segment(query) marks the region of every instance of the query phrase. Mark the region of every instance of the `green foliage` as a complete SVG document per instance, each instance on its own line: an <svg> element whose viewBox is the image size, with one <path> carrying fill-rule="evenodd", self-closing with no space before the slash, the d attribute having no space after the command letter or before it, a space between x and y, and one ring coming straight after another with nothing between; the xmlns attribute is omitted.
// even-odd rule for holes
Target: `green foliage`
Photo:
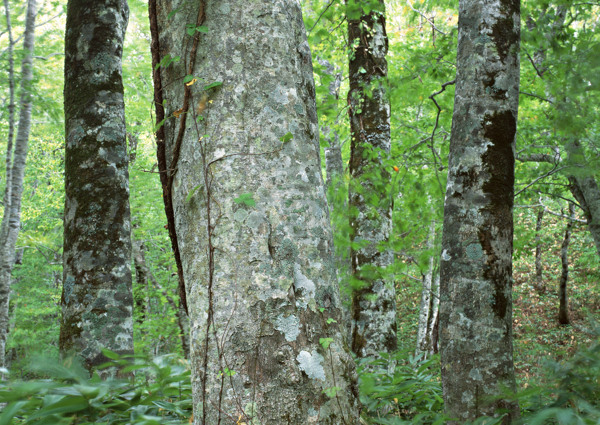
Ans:
<svg viewBox="0 0 600 425"><path fill-rule="evenodd" d="M113 424L159 425L166 424L172 425L188 423L192 408L190 374L187 364L171 355L162 356L151 359L142 356L124 357L105 352L113 360L103 366L117 368L120 373L131 376L128 380L120 379L100 380L96 374L91 378L86 370L76 363L62 364L57 361L42 357L35 359L31 371L48 379L4 383L0 381L0 403L8 403L0 416L0 425L20 424L55 425L76 423L81 425L99 423L108 425Z"/></svg>
<svg viewBox="0 0 600 425"><path fill-rule="evenodd" d="M593 344L578 351L568 360L564 362L559 362L552 360L546 361L547 376L545 382L529 388L519 394L519 400L524 413L522 423L531 425L544 424L574 425L579 424L600 424L600 326L590 331L595 335Z"/></svg>
<svg viewBox="0 0 600 425"><path fill-rule="evenodd" d="M388 355L384 353L380 359L367 358L358 360L358 367L360 391L360 399L364 406L363 416L368 423L392 425L397 424L443 424L447 418L443 414L443 405L441 383L439 372L439 359L437 355L427 358L421 355L416 356L407 350Z"/></svg>
<svg viewBox="0 0 600 425"><path fill-rule="evenodd" d="M256 205L256 203L253 197L253 193L243 193L238 197L234 199L235 204L240 204L252 207Z"/></svg>

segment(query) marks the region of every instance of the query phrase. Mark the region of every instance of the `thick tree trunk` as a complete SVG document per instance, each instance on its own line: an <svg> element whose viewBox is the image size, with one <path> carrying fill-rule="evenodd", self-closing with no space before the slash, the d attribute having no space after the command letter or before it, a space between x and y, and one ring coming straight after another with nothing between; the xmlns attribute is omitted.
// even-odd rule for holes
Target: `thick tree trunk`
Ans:
<svg viewBox="0 0 600 425"><path fill-rule="evenodd" d="M351 179L349 188L350 222L352 230L351 269L352 281L357 282L352 295L352 350L360 357L375 355L379 352L391 352L397 348L395 287L386 277L386 270L393 262L393 253L388 249L381 250L381 245L388 241L392 228L391 214L392 210L391 199L385 188L390 176L385 169L384 160L390 153L390 110L387 86L387 66L386 57L388 46L385 24L385 8L383 0L348 0L349 45L351 46L349 69L350 88L348 96L351 137L351 153L349 169ZM372 11L364 16L362 7L368 4Z"/></svg>
<svg viewBox="0 0 600 425"><path fill-rule="evenodd" d="M244 0L198 1L178 4L177 10L168 0L151 0L150 10L159 12L155 19L160 38L152 40L160 58L181 56L181 61L158 67L156 75L166 106L164 128L167 182L172 196L176 231L186 285L191 324L191 353L195 425L212 425L229 423L294 424L358 424L358 408L354 364L342 341L342 314L333 258L332 237L320 163L314 86L310 52L301 15L300 3L294 0L251 2Z"/></svg>
<svg viewBox="0 0 600 425"><path fill-rule="evenodd" d="M503 423L509 423L520 414L517 405L501 398L503 388L515 389L512 338L512 260L515 137L517 122L519 76L519 48L520 0L460 0L456 90L450 149L449 170L444 215L441 272L440 339L443 393L447 413L461 423L483 415L496 416L498 408L507 410Z"/></svg>
<svg viewBox="0 0 600 425"><path fill-rule="evenodd" d="M560 324L568 325L570 322L568 311L568 302L567 287L569 270L568 251L573 224L573 220L567 220L565 235L561 247L561 263L562 269L559 287L559 306L558 319ZM574 218L574 205L569 202L569 216Z"/></svg>
<svg viewBox="0 0 600 425"><path fill-rule="evenodd" d="M543 284L542 267L542 248L541 235L543 219L545 211L543 207L538 210L536 224L535 251L535 275L534 286L535 290L539 293L543 293L545 289Z"/></svg>
<svg viewBox="0 0 600 425"><path fill-rule="evenodd" d="M575 140L570 146L569 155L569 161L574 165L572 172L568 177L570 190L581 207L587 220L588 228L593 239L599 256L600 256L600 191L592 170L590 170L586 161L584 150L579 141Z"/></svg>
<svg viewBox="0 0 600 425"><path fill-rule="evenodd" d="M4 210L0 235L0 368L5 366L5 355L9 316L10 287L12 270L14 263L16 243L21 223L21 204L26 160L28 149L28 143L31 125L33 64L35 21L37 4L36 0L28 0L23 44L24 56L22 62L18 128L14 145L14 154L11 162L11 143L12 133L9 137L9 144L7 154L7 175ZM8 17L9 13L7 8L6 12ZM4 7L8 7L6 1Z"/></svg>
<svg viewBox="0 0 600 425"><path fill-rule="evenodd" d="M128 8L125 0L68 0L65 48L65 124L66 130L65 183L66 197L65 201L62 308L63 314L60 332L60 349L63 354L74 352L91 368L106 361L100 349L105 348L118 353L133 353L133 304L131 274L131 254L128 163L121 63L123 40L128 20Z"/></svg>

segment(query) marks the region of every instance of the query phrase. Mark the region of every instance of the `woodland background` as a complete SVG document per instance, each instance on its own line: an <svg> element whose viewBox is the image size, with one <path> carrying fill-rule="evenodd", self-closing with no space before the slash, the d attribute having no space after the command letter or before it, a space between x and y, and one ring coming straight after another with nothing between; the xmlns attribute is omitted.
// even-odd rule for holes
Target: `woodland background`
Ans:
<svg viewBox="0 0 600 425"><path fill-rule="evenodd" d="M523 409L554 405L565 377L574 380L560 365L571 365L569 371L580 370L576 352L599 340L593 322L600 320L600 261L583 214L577 207L571 219L567 204L577 204L570 191L562 163L568 155L564 141L575 135L584 147L587 168L600 178L599 108L600 60L600 2L528 0L522 1L521 89L517 143L517 159L543 153L557 160L549 162L517 161L515 197L514 312L515 364L519 388L553 387L554 393L530 393ZM399 354L397 371L390 374L363 371L361 384L368 420L375 423L434 422L441 403L436 356L415 355L423 278L437 272L454 89L455 68L458 1L391 1L387 2L388 63L391 104L392 155L386 165L392 177L388 184L394 196L393 233L389 248L396 252L393 273L397 294ZM13 278L7 351L11 378L32 378L40 375L29 366L35 354L57 357L62 271L64 124L62 104L65 1L43 1L37 20L34 71L33 123L25 179L21 227ZM173 353L183 356L177 321L177 277L169 240L156 162L147 2L132 0L123 64L130 162L130 183L134 254L135 352L153 357ZM304 0L303 10L313 57L324 172L326 147L339 142L345 164L349 154L349 130L347 122L347 28L343 1ZM337 252L343 258L349 247L346 178L330 185L329 198ZM562 271L561 250L568 221L573 224L568 254L569 267L568 286L570 326L558 323L558 286ZM596 346L595 357L585 351L582 376L591 376L591 389L582 390L599 418L597 400L586 394L599 395L600 355ZM4 1L10 10L15 38L15 63L20 63L25 4L20 1ZM6 21L0 21L0 101L7 105L8 90ZM7 108L0 108L0 143L6 144ZM582 411L575 402L565 404L575 419ZM339 95L331 96L330 84L339 79ZM350 291L347 276L341 276L343 290ZM565 416L562 423L580 423ZM541 226L535 228L542 210Z"/></svg>

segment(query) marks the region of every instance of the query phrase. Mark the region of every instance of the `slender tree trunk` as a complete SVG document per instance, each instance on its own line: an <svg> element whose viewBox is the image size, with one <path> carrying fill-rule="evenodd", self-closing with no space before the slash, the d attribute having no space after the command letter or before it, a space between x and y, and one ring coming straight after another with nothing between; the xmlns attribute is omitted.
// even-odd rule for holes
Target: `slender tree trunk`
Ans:
<svg viewBox="0 0 600 425"><path fill-rule="evenodd" d="M430 325L429 332L430 350L430 354L437 354L439 351L439 317L440 295L440 275L438 270L435 276L433 287L433 293L432 308Z"/></svg>
<svg viewBox="0 0 600 425"><path fill-rule="evenodd" d="M101 352L102 347L121 354L133 352L133 304L131 274L131 250L128 167L121 61L124 36L128 21L128 7L125 0L68 0L65 48L65 125L66 129L65 182L66 197L65 201L62 308L63 314L60 331L60 349L63 354L75 352L89 369L108 360Z"/></svg>
<svg viewBox="0 0 600 425"><path fill-rule="evenodd" d="M387 60L388 42L385 25L385 8L383 0L348 0L348 14L350 57L349 69L350 89L348 95L351 136L351 154L349 168L351 181L349 188L350 224L352 229L351 268L352 280L359 283L352 293L352 350L360 357L371 356L383 351L390 352L397 348L397 336L395 287L386 277L386 270L393 262L393 253L388 249L381 250L381 244L387 243L392 229L391 213L392 205L391 199L385 188L390 176L384 165L384 159L390 154L390 110L387 86ZM369 6L371 13L363 14L362 6Z"/></svg>
<svg viewBox="0 0 600 425"><path fill-rule="evenodd" d="M327 140L329 147L325 148L326 189L334 238L334 253L336 268L336 272L340 286L345 330L345 335L348 341L351 341L352 325L351 305L352 301L347 281L350 268L349 255L349 248L347 243L348 203L348 193L345 189L344 178L344 168L339 133L334 129L321 126L321 133ZM334 106L337 113L337 103L339 99L339 92L342 80L342 72L337 72L332 64L325 60L318 60L320 65L326 68L325 72L333 78L328 87L329 96L324 103ZM339 243L335 242L336 235L343 242ZM342 226L338 226L341 222Z"/></svg>
<svg viewBox="0 0 600 425"><path fill-rule="evenodd" d="M153 41L155 67L166 56L182 58L177 62L157 68L154 81L159 83L166 107L164 127L165 175L172 200L176 230L186 286L191 325L191 352L194 424L211 425L241 422L252 424L358 424L358 408L354 364L343 343L341 307L333 257L332 237L320 161L315 96L311 57L298 0L249 1L243 0L199 1L184 3L176 11L168 0L151 0L150 9L157 27Z"/></svg>
<svg viewBox="0 0 600 425"><path fill-rule="evenodd" d="M154 287L159 289L165 297L170 306L174 309L180 331L180 337L184 358L189 359L189 319L187 314L180 303L176 303L172 296L159 284L147 266L144 253L145 249L144 243L133 239L132 244L132 249L134 261L136 280L139 286L148 289L151 282ZM145 312L148 311L149 299L145 296L135 297L136 306ZM142 320L146 318L144 315Z"/></svg>
<svg viewBox="0 0 600 425"><path fill-rule="evenodd" d="M562 270L559 287L559 308L558 319L560 324L566 325L570 324L570 321L568 311L568 303L567 286L569 270L568 251L573 224L573 220L567 220L565 235L561 247L561 260ZM574 218L574 205L569 202L569 216Z"/></svg>
<svg viewBox="0 0 600 425"><path fill-rule="evenodd" d="M5 366L5 355L8 326L11 274L14 263L16 243L21 223L21 204L26 160L28 149L28 143L31 126L32 96L33 63L36 8L36 0L28 0L25 27L23 47L25 54L22 61L18 128L14 145L14 152L11 165L10 155L12 133L9 137L9 144L7 148L7 175L4 210L0 235L0 368ZM10 26L10 20L7 3L5 2L7 21ZM14 82L14 71L12 78ZM14 93L14 89L10 90Z"/></svg>
<svg viewBox="0 0 600 425"><path fill-rule="evenodd" d="M433 334L432 330L435 324L439 303L439 293L436 297L436 288L439 288L439 276L433 251L435 244L435 220L431 220L429 234L427 240L427 247L432 253L429 262L427 271L423 276L422 281L423 281L421 298L419 319L417 335L417 347L416 352L425 354L434 352L434 341L430 338Z"/></svg>
<svg viewBox="0 0 600 425"><path fill-rule="evenodd" d="M535 277L534 286L535 290L539 293L543 293L545 289L544 287L542 273L542 247L541 236L542 226L544 214L544 209L543 207L538 210L536 224L536 235L535 239L536 243L535 254Z"/></svg>
<svg viewBox="0 0 600 425"><path fill-rule="evenodd" d="M450 148L449 170L444 215L441 272L440 339L443 393L447 413L457 420L449 422L456 424L482 416L496 416L499 408L507 410L502 423L508 424L519 415L518 405L501 397L504 387L515 390L512 338L512 261L515 135L517 123L519 76L520 0L460 0L456 89Z"/></svg>

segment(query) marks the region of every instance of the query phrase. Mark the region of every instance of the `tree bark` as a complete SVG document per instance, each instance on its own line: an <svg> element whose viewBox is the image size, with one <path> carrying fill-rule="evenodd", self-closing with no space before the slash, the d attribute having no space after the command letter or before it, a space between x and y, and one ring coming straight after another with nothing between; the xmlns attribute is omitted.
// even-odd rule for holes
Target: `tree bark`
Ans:
<svg viewBox="0 0 600 425"><path fill-rule="evenodd" d="M567 287L569 271L568 253L568 249L570 242L571 233L573 225L573 220L567 220L567 226L566 224L565 235L561 247L561 263L562 269L559 287L559 306L558 319L560 324L565 325L570 324L570 321L568 311L568 302ZM569 202L569 215L574 218L574 205Z"/></svg>
<svg viewBox="0 0 600 425"><path fill-rule="evenodd" d="M179 62L157 64L155 82L159 82L166 107L164 127L167 183L170 187L191 323L191 358L195 424L253 423L270 424L358 424L358 409L354 364L343 343L341 307L333 257L332 236L319 156L318 129L310 49L307 42L299 2L292 0L250 2L243 0L199 1L184 3L176 10L168 0L157 0L149 8L156 11L157 38L152 45L161 53L154 58L181 57Z"/></svg>
<svg viewBox="0 0 600 425"><path fill-rule="evenodd" d="M7 168L4 212L0 232L0 361L0 367L4 367L5 363L6 340L8 331L11 276L14 264L16 243L21 223L21 204L26 160L28 151L28 144L31 125L32 97L33 64L36 8L37 4L36 0L28 0L27 7L23 45L24 55L22 62L19 109L19 119L17 132L14 144L14 151L11 163L11 134L9 138L9 144L7 148ZM6 8L7 17L9 16L9 12ZM6 1L4 7L8 7Z"/></svg>
<svg viewBox="0 0 600 425"><path fill-rule="evenodd" d="M519 77L520 0L460 0L456 89L450 147L449 170L444 215L441 272L440 341L443 392L446 411L454 420L449 423L463 423L484 415L497 416L499 408L507 410L502 423L511 423L519 414L518 405L501 397L504 387L515 390L512 338L512 262L514 175L514 155L517 120Z"/></svg>
<svg viewBox="0 0 600 425"><path fill-rule="evenodd" d="M66 131L65 168L65 201L62 312L59 346L63 354L76 353L89 369L106 361L102 348L123 354L133 352L133 305L131 271L131 250L128 166L121 58L129 10L125 0L68 0L65 48L65 123Z"/></svg>
<svg viewBox="0 0 600 425"><path fill-rule="evenodd" d="M439 304L439 275L435 256L433 252L435 245L435 220L432 220L427 241L427 247L432 253L429 259L427 272L423 275L422 282L423 282L422 289L417 337L417 353L427 354L437 352L436 341L432 337L434 334L433 329L436 323Z"/></svg>
<svg viewBox="0 0 600 425"><path fill-rule="evenodd" d="M390 110L387 83L387 60L388 42L385 25L385 8L383 0L348 0L348 20L350 53L349 62L349 79L350 89L348 95L351 140L349 197L351 234L351 272L353 284L352 305L352 349L359 357L372 356L380 352L391 352L397 348L397 336L395 288L386 276L386 270L393 262L393 254L389 249L381 248L388 242L392 228L392 202L386 187L391 175L385 168L385 160L390 154ZM370 6L371 12L365 15L361 6Z"/></svg>
<svg viewBox="0 0 600 425"><path fill-rule="evenodd" d="M577 201L582 208L587 221L588 228L593 239L599 256L600 256L600 191L592 170L588 166L583 148L578 140L574 140L569 147L569 161L573 166L568 176L570 190Z"/></svg>
<svg viewBox="0 0 600 425"><path fill-rule="evenodd" d="M541 235L543 219L545 211L543 207L538 210L536 223L535 252L535 276L534 287L537 292L541 294L545 290L543 282L542 269L542 248Z"/></svg>

